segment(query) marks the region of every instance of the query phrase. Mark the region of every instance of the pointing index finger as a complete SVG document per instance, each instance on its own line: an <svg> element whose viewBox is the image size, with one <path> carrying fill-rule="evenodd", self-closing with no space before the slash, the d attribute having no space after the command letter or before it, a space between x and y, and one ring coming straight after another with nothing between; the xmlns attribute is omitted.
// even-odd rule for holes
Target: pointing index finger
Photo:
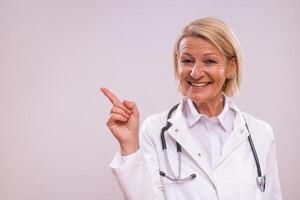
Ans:
<svg viewBox="0 0 300 200"><path fill-rule="evenodd" d="M111 103L121 102L118 98L118 97L113 94L109 89L103 87L100 89L105 96L111 101Z"/></svg>

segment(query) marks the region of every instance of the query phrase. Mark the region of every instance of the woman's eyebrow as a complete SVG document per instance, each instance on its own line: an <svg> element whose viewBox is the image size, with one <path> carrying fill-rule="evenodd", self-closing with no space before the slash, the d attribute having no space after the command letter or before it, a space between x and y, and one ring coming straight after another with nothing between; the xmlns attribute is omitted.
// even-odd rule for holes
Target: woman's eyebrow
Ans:
<svg viewBox="0 0 300 200"><path fill-rule="evenodd" d="M218 54L217 54L213 52L209 52L205 53L201 56L214 56L218 57ZM179 55L181 56L186 55L192 57L193 57L190 53L186 52L183 52Z"/></svg>
<svg viewBox="0 0 300 200"><path fill-rule="evenodd" d="M187 55L191 57L193 56L189 53L187 52L183 52L179 55L181 56L183 55Z"/></svg>
<svg viewBox="0 0 300 200"><path fill-rule="evenodd" d="M203 56L210 56L208 55L218 56L216 53L210 52L208 53L204 53Z"/></svg>

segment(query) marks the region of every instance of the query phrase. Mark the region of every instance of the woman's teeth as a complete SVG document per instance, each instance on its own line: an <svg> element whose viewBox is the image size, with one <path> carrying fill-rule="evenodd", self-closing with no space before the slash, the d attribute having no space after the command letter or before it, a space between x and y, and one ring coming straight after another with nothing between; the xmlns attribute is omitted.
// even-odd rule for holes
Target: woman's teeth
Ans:
<svg viewBox="0 0 300 200"><path fill-rule="evenodd" d="M190 84L191 85L195 87L202 87L206 86L211 82L203 82L197 83L189 82Z"/></svg>

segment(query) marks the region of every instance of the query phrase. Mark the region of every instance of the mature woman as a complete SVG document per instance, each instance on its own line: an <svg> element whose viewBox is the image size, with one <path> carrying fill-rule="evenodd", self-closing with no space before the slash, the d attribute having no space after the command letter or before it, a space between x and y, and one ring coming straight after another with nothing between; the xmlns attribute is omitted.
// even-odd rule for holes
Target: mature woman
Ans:
<svg viewBox="0 0 300 200"><path fill-rule="evenodd" d="M139 132L139 112L134 102L120 100L106 88L100 88L113 104L107 125L120 144L120 151L113 160L110 166L117 179L126 199L139 200L161 200L165 199L198 200L281 200L281 193L277 168L274 136L270 125L246 113L240 111L234 103L229 101L228 96L233 96L239 87L241 79L241 52L238 42L229 26L217 18L203 18L192 22L184 28L175 45L173 58L175 74L183 97L180 103L168 111L148 117Z"/></svg>

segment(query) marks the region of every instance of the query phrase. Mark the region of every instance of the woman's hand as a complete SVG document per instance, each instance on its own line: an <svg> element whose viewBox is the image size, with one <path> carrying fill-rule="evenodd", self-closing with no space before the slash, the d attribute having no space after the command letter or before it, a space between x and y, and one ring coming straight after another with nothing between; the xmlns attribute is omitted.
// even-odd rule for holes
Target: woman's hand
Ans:
<svg viewBox="0 0 300 200"><path fill-rule="evenodd" d="M110 110L110 115L107 121L107 125L110 130L119 143L121 148L121 155L127 155L131 154L135 152L139 149L139 140L138 136L139 128L139 113L135 103L125 100L122 102L109 90L106 88L101 88L102 93L111 101L112 105L111 112Z"/></svg>

